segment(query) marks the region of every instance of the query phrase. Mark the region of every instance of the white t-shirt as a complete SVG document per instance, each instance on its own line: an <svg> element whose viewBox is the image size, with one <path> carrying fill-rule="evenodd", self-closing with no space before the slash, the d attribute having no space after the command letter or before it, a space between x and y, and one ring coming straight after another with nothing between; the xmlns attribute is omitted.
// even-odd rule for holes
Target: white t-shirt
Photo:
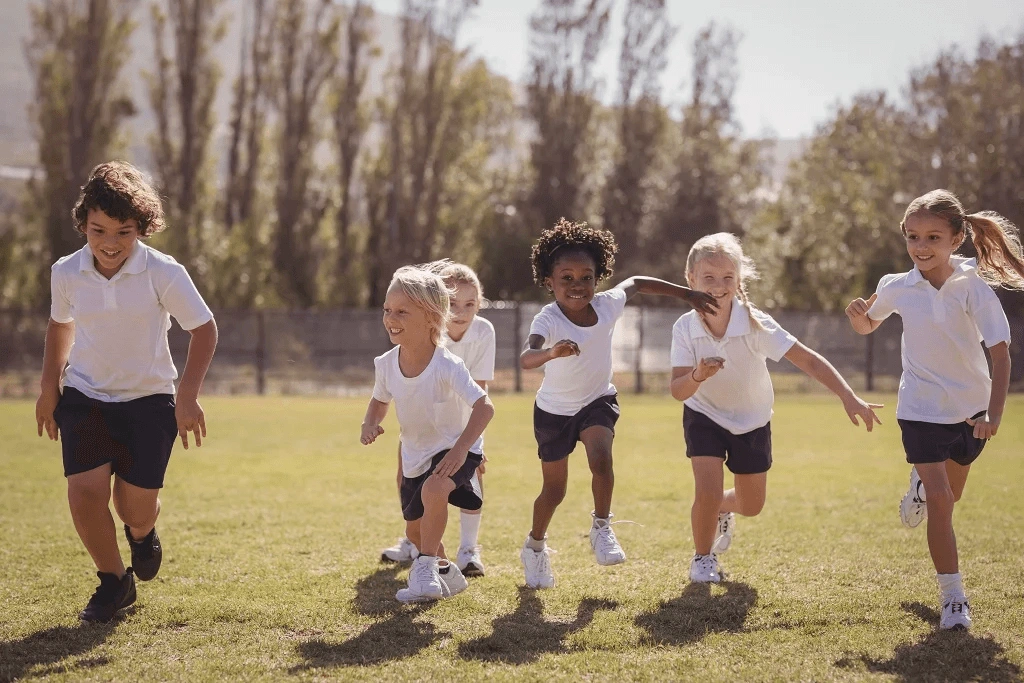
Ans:
<svg viewBox="0 0 1024 683"><path fill-rule="evenodd" d="M591 327L580 327L569 321L555 302L547 305L533 318L529 335L541 335L545 340L545 346L549 347L564 339L575 341L580 349L580 355L553 359L544 364L544 378L535 400L541 410L555 415L572 416L598 398L617 393L612 381L612 335L615 323L623 313L627 298L625 291L619 287L595 294L591 303L599 320Z"/></svg>
<svg viewBox="0 0 1024 683"><path fill-rule="evenodd" d="M1001 304L989 285L978 275L975 259L952 257L954 272L937 291L916 268L906 273L885 275L877 286L878 297L868 312L870 319L883 320L895 312L902 317L904 325L901 346L903 372L898 393L897 418L943 424L959 423L988 408L991 390L989 369L981 343L989 348L1001 342L1010 343L1010 328Z"/></svg>
<svg viewBox="0 0 1024 683"><path fill-rule="evenodd" d="M705 415L733 434L743 434L768 424L773 414L774 392L765 359L779 361L798 340L784 329L769 315L755 308L751 312L765 329L758 329L751 323L747 308L735 296L725 337L715 340L694 310L684 314L674 323L670 356L672 367L695 367L702 358L717 356L725 359L724 367L700 384L696 392L684 401L685 405Z"/></svg>
<svg viewBox="0 0 1024 683"><path fill-rule="evenodd" d="M398 366L400 345L375 359L375 383L372 398L387 404L393 399L399 423L403 474L408 478L417 477L428 470L433 456L454 446L465 428L460 414L450 410L450 401L455 398L471 406L487 394L472 378L464 363L443 347L437 347L427 367L416 377L405 377ZM482 438L469 449L474 452L481 453Z"/></svg>
<svg viewBox="0 0 1024 683"><path fill-rule="evenodd" d="M464 362L472 378L477 381L493 381L494 375L496 341L494 328L491 322L477 315L470 324L460 341L453 341L445 334L445 348ZM467 424L473 407L453 395L446 408L461 415L463 428ZM483 448L483 436L478 444Z"/></svg>
<svg viewBox="0 0 1024 683"><path fill-rule="evenodd" d="M58 323L75 322L74 341L62 383L94 399L111 402L122 402L153 394L173 394L177 372L172 360L167 337L172 314L184 330L191 330L210 321L213 316L185 269L171 257L137 241L122 268L109 281L95 269L93 254L88 245L54 263L51 269L51 318Z"/></svg>

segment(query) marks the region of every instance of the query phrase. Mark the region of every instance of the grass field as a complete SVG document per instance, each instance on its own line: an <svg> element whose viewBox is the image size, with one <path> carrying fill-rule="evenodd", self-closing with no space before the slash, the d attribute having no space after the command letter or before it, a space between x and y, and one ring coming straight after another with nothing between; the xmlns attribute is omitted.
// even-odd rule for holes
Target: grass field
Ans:
<svg viewBox="0 0 1024 683"><path fill-rule="evenodd" d="M0 402L0 680L43 677L59 680L474 680L478 679L707 680L1020 680L1024 669L1024 397L1012 397L1001 431L976 465L956 515L961 561L976 624L970 633L937 632L937 591L922 529L903 529L896 511L908 477L890 395L882 429L871 435L851 427L837 402L821 396L780 396L773 425L775 453L766 509L759 518L740 519L733 549L722 559L732 581L713 587L689 585L691 474L683 452L679 404L667 398L625 395L615 448L617 519L638 522L615 527L630 561L617 567L597 567L589 548L590 479L581 449L572 456L570 489L549 531L558 586L551 591L525 591L518 556L540 480L531 427L532 396L497 396L497 416L487 433L489 463L482 535L487 574L451 602L405 607L393 601L407 571L378 564L380 550L402 531L394 486L396 423L389 416L385 436L370 448L357 444L364 399L212 398L204 401L211 432L203 449L174 450L159 528L166 548L161 576L140 586L137 606L111 626L79 626L76 615L95 587L95 575L70 522L57 444L36 438L30 402Z"/></svg>

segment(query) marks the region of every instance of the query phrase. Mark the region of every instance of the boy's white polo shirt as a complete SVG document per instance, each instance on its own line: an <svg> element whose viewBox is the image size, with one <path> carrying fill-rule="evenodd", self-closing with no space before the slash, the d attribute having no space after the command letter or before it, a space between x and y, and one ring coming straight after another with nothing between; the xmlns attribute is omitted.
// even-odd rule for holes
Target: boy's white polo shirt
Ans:
<svg viewBox="0 0 1024 683"><path fill-rule="evenodd" d="M171 257L137 241L122 268L109 280L96 270L93 255L88 245L54 263L51 269L51 318L58 323L75 322L74 341L62 382L92 398L110 402L120 402L154 394L173 394L177 372L171 357L167 336L172 314L184 330L191 330L211 320L213 316L185 269Z"/></svg>
<svg viewBox="0 0 1024 683"><path fill-rule="evenodd" d="M766 364L767 357L778 362L797 341L769 315L755 308L751 312L765 329L758 329L751 324L747 308L734 296L729 322L724 337L717 339L712 336L694 310L684 314L674 323L671 350L671 366L676 367L695 367L701 359L716 356L725 359L724 367L699 385L697 391L683 403L708 417L733 434L743 434L768 424L773 414L774 395L772 383Z"/></svg>
<svg viewBox="0 0 1024 683"><path fill-rule="evenodd" d="M1001 342L1010 343L1010 328L1004 311L993 289L978 275L975 259L953 257L954 272L937 291L916 268L908 272L883 276L877 288L878 297L867 313L872 320L883 320L895 312L902 317L904 325L901 348L903 370L898 395L897 418L943 424L959 423L987 409L991 391L989 369L982 345L991 347Z"/></svg>
<svg viewBox="0 0 1024 683"><path fill-rule="evenodd" d="M444 335L446 349L464 362L473 380L490 382L494 377L496 338L494 328L491 322L477 315L473 320L460 340L456 342ZM446 408L461 416L463 427L468 421L473 407L453 395ZM483 449L483 436L478 445Z"/></svg>

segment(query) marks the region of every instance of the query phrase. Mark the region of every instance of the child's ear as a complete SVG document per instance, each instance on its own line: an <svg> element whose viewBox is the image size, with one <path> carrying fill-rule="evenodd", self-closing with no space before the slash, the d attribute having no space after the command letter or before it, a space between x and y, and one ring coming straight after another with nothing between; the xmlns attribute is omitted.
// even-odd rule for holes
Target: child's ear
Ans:
<svg viewBox="0 0 1024 683"><path fill-rule="evenodd" d="M544 278L543 283L544 288L550 293L553 294L553 288L552 279L549 275L549 277Z"/></svg>

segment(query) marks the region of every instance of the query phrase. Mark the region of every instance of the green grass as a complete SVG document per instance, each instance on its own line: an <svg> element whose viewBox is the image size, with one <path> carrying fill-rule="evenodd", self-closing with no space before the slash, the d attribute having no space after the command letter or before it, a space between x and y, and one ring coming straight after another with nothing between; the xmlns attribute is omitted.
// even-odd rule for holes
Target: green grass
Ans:
<svg viewBox="0 0 1024 683"><path fill-rule="evenodd" d="M963 571L974 611L975 629L969 633L936 633L937 591L923 530L904 530L896 512L908 476L889 395L884 428L871 435L851 427L837 402L821 396L781 396L773 424L775 450L766 509L758 518L740 519L733 549L722 559L732 581L712 588L687 584L686 575L692 548L688 519L694 484L683 449L679 404L666 398L624 395L616 445L616 518L638 522L615 527L630 560L618 567L596 567L586 538L592 504L583 452L572 455L570 489L549 531L558 586L543 592L524 591L518 553L541 480L531 429L532 396L498 396L496 418L487 433L489 463L482 539L488 574L451 602L404 607L392 599L407 571L378 564L379 550L402 532L394 485L396 423L389 416L384 437L370 448L357 444L363 399L213 398L204 401L211 433L203 449L175 450L167 478L160 529L166 550L159 578L139 586L138 606L110 626L79 626L76 615L96 585L91 564L70 523L58 445L36 438L30 402L0 402L0 680L39 677L70 680L356 679L361 680L479 679L928 680L1020 680L1024 666L1024 498L1018 490L1024 478L1024 399L1011 398L1004 426L975 467L956 517Z"/></svg>

